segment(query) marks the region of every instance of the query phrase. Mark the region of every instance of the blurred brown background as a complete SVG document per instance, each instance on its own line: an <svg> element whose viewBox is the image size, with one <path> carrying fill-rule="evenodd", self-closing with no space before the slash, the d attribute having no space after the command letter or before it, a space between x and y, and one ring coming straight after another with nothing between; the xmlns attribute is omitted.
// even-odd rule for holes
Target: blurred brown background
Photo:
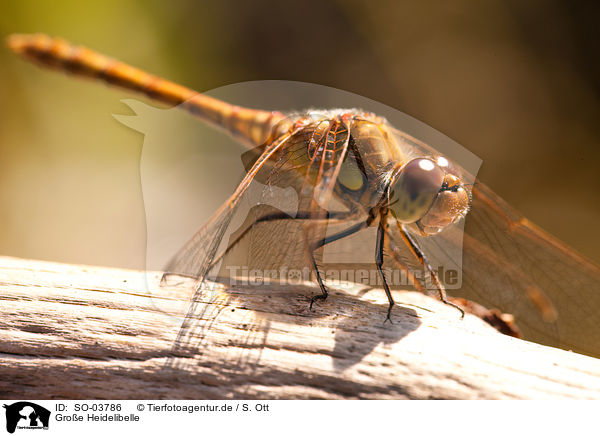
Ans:
<svg viewBox="0 0 600 436"><path fill-rule="evenodd" d="M110 1L92 3L15 1L0 4L0 34L41 32L69 39L201 91L242 81L276 79L311 82L338 88L374 99L415 117L452 138L484 160L478 177L528 217L596 262L600 261L599 229L600 87L598 5L565 1L496 1L411 2L323 1L284 2ZM131 94L40 70L0 48L0 254L67 262L144 268L145 220L138 173L142 136L115 121L110 114L128 112L119 100Z"/></svg>

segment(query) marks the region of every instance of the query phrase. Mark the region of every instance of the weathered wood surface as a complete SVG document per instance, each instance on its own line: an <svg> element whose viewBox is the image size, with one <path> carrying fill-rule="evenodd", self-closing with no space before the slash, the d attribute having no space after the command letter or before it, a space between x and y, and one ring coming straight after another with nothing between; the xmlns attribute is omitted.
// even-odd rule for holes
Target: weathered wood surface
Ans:
<svg viewBox="0 0 600 436"><path fill-rule="evenodd" d="M600 360L503 336L471 314L461 321L457 311L416 292L395 292L394 324L383 324L387 304L383 292L375 290L357 296L353 290L332 292L330 298L310 312L307 299L316 289L297 286L224 289L204 293L187 333L178 336L193 289L189 281L164 289L159 286L160 274L96 267L77 266L0 257L0 397L5 398L34 399L94 399L351 398L449 398L470 399L493 398L600 398Z"/></svg>

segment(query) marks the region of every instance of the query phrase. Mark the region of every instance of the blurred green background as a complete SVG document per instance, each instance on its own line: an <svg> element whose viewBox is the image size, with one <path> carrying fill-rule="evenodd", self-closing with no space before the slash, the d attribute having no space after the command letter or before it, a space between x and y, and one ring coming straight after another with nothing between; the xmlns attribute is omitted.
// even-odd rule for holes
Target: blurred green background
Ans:
<svg viewBox="0 0 600 436"><path fill-rule="evenodd" d="M599 259L600 120L599 8L593 4L562 1L537 1L369 2L365 1L241 2L156 1L50 2L4 0L0 5L0 34L41 32L66 38L201 91L243 81L271 79L297 80L335 87L371 98L411 115L447 135L484 160L478 177L527 217L598 263ZM119 99L131 97L130 93L39 69L0 48L0 254L73 263L143 268L145 261L145 221L139 174L142 135L114 121L112 113L129 113Z"/></svg>

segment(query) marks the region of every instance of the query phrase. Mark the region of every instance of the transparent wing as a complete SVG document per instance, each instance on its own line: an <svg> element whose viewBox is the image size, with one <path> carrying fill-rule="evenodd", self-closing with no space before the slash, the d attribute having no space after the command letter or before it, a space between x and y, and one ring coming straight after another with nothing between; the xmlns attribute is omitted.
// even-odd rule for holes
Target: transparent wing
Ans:
<svg viewBox="0 0 600 436"><path fill-rule="evenodd" d="M433 262L461 272L462 283L459 289L448 289L450 295L465 298L512 315L526 339L595 356L600 356L600 268L528 221L483 184L477 183L472 190L472 205L464 221L464 232L455 224L438 235L426 238L417 238L420 246ZM434 156L439 153L428 145L397 130L389 127L397 137L407 141L417 152ZM462 168L455 166L450 170L468 184L474 183L474 177ZM463 253L457 256L457 248Z"/></svg>
<svg viewBox="0 0 600 436"><path fill-rule="evenodd" d="M258 267L262 272L275 266L288 266L309 265L306 261L307 248L314 241L325 236L329 224L335 220L325 208L332 194L337 172L346 152L349 137L340 133L344 130L335 122L330 122L325 129L321 123L303 125L269 145L253 161L249 170L233 195L174 257L167 267L163 279L165 283L173 275L192 277L197 280L196 290L177 340L178 347L192 339L193 323L197 313L197 302L203 297L202 289L207 279L228 278L240 272L240 267ZM247 215L243 211L242 203L250 207ZM253 196L259 187L258 195Z"/></svg>
<svg viewBox="0 0 600 436"><path fill-rule="evenodd" d="M513 315L525 339L598 357L600 353L600 268L585 259L572 250L525 219L483 184L477 184L473 190L472 208L467 215L463 244L462 269L462 287L455 295L475 301L489 308L496 308ZM443 232L439 236L447 243L460 236Z"/></svg>
<svg viewBox="0 0 600 436"><path fill-rule="evenodd" d="M227 276L227 270L242 271L245 266L251 274L264 274L274 279L289 274L296 276L301 272L303 279L308 280L312 266L310 251L315 242L323 238L338 225L346 222L348 214L341 210L335 210L335 198L333 191L339 167L346 153L349 139L346 127L335 120L326 119L315 122L291 138L279 154L269 161L257 175L256 181L264 185L260 198L250 211L245 221L229 239L228 247L234 246L224 258L218 275ZM243 158L248 166L252 163L252 159L260 154L260 149ZM317 250L314 254L317 261L322 257L322 250Z"/></svg>
<svg viewBox="0 0 600 436"><path fill-rule="evenodd" d="M213 261L224 234L230 224L236 210L247 191L254 177L273 154L283 147L296 132L296 131L284 135L270 145L265 148L264 152L256 161L232 195L215 213L211 218L181 249L166 266L163 281L171 275L179 275L196 278L200 285L213 265Z"/></svg>

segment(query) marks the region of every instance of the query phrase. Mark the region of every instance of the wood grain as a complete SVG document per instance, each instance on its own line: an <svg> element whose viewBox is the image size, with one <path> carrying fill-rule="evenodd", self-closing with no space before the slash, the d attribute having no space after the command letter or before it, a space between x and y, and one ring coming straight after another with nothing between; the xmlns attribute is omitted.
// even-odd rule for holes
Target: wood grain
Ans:
<svg viewBox="0 0 600 436"><path fill-rule="evenodd" d="M184 331L180 331L193 291L193 283L186 279L160 287L160 273L71 265L0 257L0 394L1 398L38 399L273 399L312 398L335 399L361 398L400 399L600 398L600 360L504 336L470 314L461 321L457 311L429 297L413 292L396 292L394 296L399 305L393 311L394 324L384 323L387 302L381 290L360 291L354 288L332 291L329 299L310 311L307 298L317 290L310 286L218 287L202 293Z"/></svg>

